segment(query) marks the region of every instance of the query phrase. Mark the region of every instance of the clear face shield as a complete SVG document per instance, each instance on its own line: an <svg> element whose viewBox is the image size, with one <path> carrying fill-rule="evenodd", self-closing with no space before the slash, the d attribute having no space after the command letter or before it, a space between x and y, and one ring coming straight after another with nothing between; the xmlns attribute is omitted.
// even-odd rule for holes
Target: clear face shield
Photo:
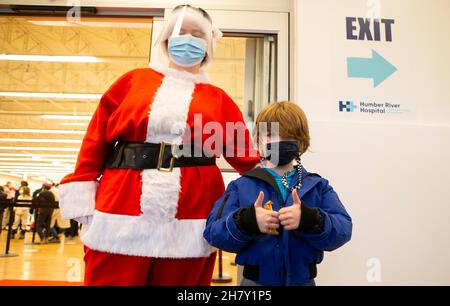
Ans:
<svg viewBox="0 0 450 306"><path fill-rule="evenodd" d="M219 30L212 25L211 19L206 12L200 9L185 5L185 6L175 8L171 15L169 16L163 29L158 39L158 43L162 44L163 49L167 54L171 61L182 67L191 67L200 64L202 65L210 61L215 42L222 34Z"/></svg>
<svg viewBox="0 0 450 306"><path fill-rule="evenodd" d="M196 21L186 17L187 6L184 6L178 18L171 36L168 41L168 53L171 60L176 64L183 67L191 67L200 64L206 56L207 42L205 39L205 33L197 23Z"/></svg>

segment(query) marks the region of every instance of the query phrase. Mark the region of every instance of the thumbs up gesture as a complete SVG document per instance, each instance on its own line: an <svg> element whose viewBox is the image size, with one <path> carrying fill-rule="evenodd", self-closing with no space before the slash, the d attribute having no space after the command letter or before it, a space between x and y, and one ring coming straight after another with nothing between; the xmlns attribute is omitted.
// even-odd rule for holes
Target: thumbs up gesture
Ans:
<svg viewBox="0 0 450 306"><path fill-rule="evenodd" d="M278 231L279 225L278 212L270 210L264 209L263 207L264 193L260 191L259 195L254 204L255 208L256 219L260 232L264 234L278 235Z"/></svg>
<svg viewBox="0 0 450 306"><path fill-rule="evenodd" d="M282 226L287 230L295 230L299 227L300 223L301 213L301 201L298 196L297 190L295 188L292 193L293 201L293 205L288 207L285 207L279 210L279 220Z"/></svg>

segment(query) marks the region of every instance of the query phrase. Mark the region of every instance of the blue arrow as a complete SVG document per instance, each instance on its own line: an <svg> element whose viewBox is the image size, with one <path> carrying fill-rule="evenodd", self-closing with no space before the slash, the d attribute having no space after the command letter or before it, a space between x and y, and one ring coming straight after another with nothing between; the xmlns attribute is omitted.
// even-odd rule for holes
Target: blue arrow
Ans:
<svg viewBox="0 0 450 306"><path fill-rule="evenodd" d="M381 84L385 80L398 70L395 66L394 66L374 50L372 50L372 58L353 58L351 57L347 58L347 67L348 77L355 78L369 78L373 79L373 84L374 88Z"/></svg>

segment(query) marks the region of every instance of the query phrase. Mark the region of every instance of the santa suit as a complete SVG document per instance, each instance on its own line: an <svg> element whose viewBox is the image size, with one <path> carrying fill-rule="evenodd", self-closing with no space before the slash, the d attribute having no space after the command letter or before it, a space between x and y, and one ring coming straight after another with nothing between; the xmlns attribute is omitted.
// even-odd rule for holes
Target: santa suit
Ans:
<svg viewBox="0 0 450 306"><path fill-rule="evenodd" d="M134 70L127 73L114 83L102 97L89 125L81 147L74 173L67 175L60 183L60 202L63 218L72 219L93 215L89 225L83 226L81 238L86 247L86 263L85 284L118 284L209 285L214 264L215 252L202 237L207 217L214 203L224 192L223 180L218 166L201 166L174 168L172 172L162 172L155 169L138 170L128 169L105 169L105 162L112 145L118 140L137 142L159 143L163 141L180 144L182 135L190 135L193 143L195 137L201 137L204 143L212 134L194 135L194 116L202 115L202 129L208 122L215 121L225 130L226 122L243 123L242 115L237 106L224 91L207 83L205 74L192 74L167 68L148 68ZM245 128L244 157L236 157L236 143L230 133L223 133L224 158L239 172L243 172L254 167L259 160L259 156L250 157L251 142L249 132ZM186 127L190 130L190 134L186 134Z"/></svg>

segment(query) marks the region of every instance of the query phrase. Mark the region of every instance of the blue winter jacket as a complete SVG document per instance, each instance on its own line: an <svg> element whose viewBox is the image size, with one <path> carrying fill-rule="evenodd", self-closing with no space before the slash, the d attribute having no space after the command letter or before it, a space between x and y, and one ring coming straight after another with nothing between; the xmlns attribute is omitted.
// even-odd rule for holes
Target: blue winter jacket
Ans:
<svg viewBox="0 0 450 306"><path fill-rule="evenodd" d="M232 253L237 253L236 263L244 266L248 271L257 269L257 283L264 285L299 285L307 283L316 276L316 265L323 260L323 251L331 251L338 248L350 240L352 231L352 220L327 180L314 173L308 173L304 168L302 173L303 183L298 193L302 203L302 215L299 229L291 231L284 230L280 225L278 236L253 233L244 230L239 226L238 217L243 210L251 208L257 198L260 191L264 191L264 203L270 199L273 203L273 210L278 211L281 207L293 205L292 195L289 194L284 204L281 194L273 176L262 168L254 168L229 184L225 193L215 204L211 213L208 218L203 237L213 246ZM291 186L297 182L298 173L291 179ZM309 225L307 230L302 228L302 223Z"/></svg>

